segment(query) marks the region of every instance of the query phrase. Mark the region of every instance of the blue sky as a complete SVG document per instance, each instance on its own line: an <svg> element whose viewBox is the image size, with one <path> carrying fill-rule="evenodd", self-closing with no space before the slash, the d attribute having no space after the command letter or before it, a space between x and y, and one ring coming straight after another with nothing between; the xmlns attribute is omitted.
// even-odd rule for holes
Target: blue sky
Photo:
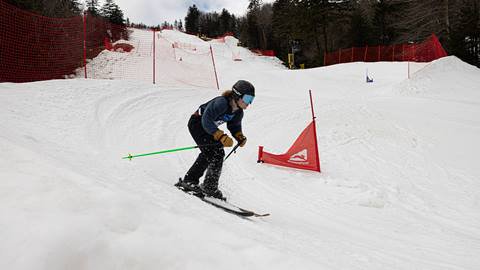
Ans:
<svg viewBox="0 0 480 270"><path fill-rule="evenodd" d="M184 1L174 0L115 0L114 2L118 4L124 13L126 18L128 17L131 22L142 22L148 25L156 25L166 21L173 23L174 20L184 19L186 15L189 6L195 4L200 10L207 11L221 11L224 7L230 12L236 15L244 15L249 3L249 0L188 0ZM273 0L264 0L265 3L275 1ZM99 2L101 6L104 2L101 0Z"/></svg>

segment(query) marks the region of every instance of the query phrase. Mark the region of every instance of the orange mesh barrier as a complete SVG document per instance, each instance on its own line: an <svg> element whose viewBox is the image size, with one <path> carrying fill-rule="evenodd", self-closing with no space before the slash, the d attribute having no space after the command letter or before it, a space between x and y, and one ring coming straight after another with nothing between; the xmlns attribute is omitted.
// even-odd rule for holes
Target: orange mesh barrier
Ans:
<svg viewBox="0 0 480 270"><path fill-rule="evenodd" d="M5 2L4 0L0 0L0 82L26 82L73 77L78 73L78 68L83 67L86 60L97 56L109 43L106 39L114 41L128 38L125 26L111 24L103 18L87 15L68 18L49 18L30 12L22 10Z"/></svg>
<svg viewBox="0 0 480 270"><path fill-rule="evenodd" d="M89 15L66 18L50 18L19 9L12 5L0 0L0 82L26 82L77 77L99 79L125 79L146 81L168 86L189 86L209 88L219 88L212 51L209 46L201 43L195 45L187 43L178 43L174 44L162 37L162 33L157 31L134 29L128 29L123 25L114 25L103 18Z"/></svg>
<svg viewBox="0 0 480 270"><path fill-rule="evenodd" d="M79 16L71 18L48 18L29 12L21 10L0 0L0 82L27 82L41 80L65 78L66 75L73 74L75 69L83 64L83 18Z"/></svg>
<svg viewBox="0 0 480 270"><path fill-rule="evenodd" d="M433 33L430 38L422 43L414 44L402 44L382 46L365 47L357 48L341 49L337 51L325 54L324 61L324 65L328 65L360 61L367 62L392 61L402 61L429 62L448 55L447 54L436 36Z"/></svg>

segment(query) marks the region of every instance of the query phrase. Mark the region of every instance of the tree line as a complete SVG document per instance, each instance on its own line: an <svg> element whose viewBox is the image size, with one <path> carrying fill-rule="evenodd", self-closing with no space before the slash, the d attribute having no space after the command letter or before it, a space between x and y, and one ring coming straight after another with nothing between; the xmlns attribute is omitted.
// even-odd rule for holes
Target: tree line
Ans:
<svg viewBox="0 0 480 270"><path fill-rule="evenodd" d="M433 33L437 35L448 54L456 56L469 63L480 66L480 0L276 0L272 3L264 3L260 0L250 0L245 15L237 17L224 8L221 12L203 12L195 5L189 6L184 25L181 20L172 24L165 22L154 27L159 28L171 27L191 33L212 37L217 37L229 32L233 33L245 47L256 49L273 49L282 60L286 61L289 53L295 52L297 64L303 63L308 67L322 66L325 52L331 52L343 48L397 44L423 41ZM124 18L123 12L113 0L105 0L101 8L96 0L85 0L85 7L76 0L5 0L20 8L33 11L47 17L68 17L80 15L85 8L92 15L102 17L115 24L144 28L153 28L142 23L135 24Z"/></svg>
<svg viewBox="0 0 480 270"><path fill-rule="evenodd" d="M187 14L185 18L185 30L187 33L203 35L209 37L217 37L229 32L234 32L238 35L238 29L239 19L238 19L226 9L223 9L220 13L214 12L206 12L200 11L195 4L188 8Z"/></svg>
<svg viewBox="0 0 480 270"><path fill-rule="evenodd" d="M46 17L64 18L82 15L83 10L86 9L91 15L103 17L113 24L125 25L124 13L116 3L112 0L105 0L102 6L98 5L98 0L85 0L85 8L82 3L81 5L79 0L6 0L6 2L24 10L32 11Z"/></svg>
<svg viewBox="0 0 480 270"><path fill-rule="evenodd" d="M150 26L143 23L136 23L130 22L129 18L124 19L124 13L114 0L103 0L104 4L100 5L98 0L88 0L84 1L84 4L79 4L80 0L5 0L9 3L21 9L25 10L32 11L46 17L53 17L64 18L82 15L83 10L87 11L92 16L105 18L105 19L113 24L123 26L145 29L152 29L173 28L183 30L183 22L180 20L176 21L172 24L165 21L162 23L155 26Z"/></svg>
<svg viewBox="0 0 480 270"><path fill-rule="evenodd" d="M189 7L185 20L185 31L191 33L196 33L212 37L219 36L226 32L232 32L245 47L259 49L273 49L282 60L286 61L289 53L295 52L298 63L303 63L308 67L322 66L325 52L331 52L343 48L398 44L402 43L421 42L428 38L432 33L436 34L449 55L454 55L473 65L480 66L480 0L277 0L272 3L264 3L260 0L250 0L245 16L236 17L224 9L221 13L200 11L195 5Z"/></svg>

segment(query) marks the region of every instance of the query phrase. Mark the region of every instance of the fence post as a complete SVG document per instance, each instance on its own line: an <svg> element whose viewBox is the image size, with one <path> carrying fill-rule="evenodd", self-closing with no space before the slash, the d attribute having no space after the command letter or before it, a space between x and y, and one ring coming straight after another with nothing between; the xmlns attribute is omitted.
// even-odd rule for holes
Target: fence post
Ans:
<svg viewBox="0 0 480 270"><path fill-rule="evenodd" d="M410 60L407 60L407 64L408 66L407 70L408 74L408 79L410 79Z"/></svg>
<svg viewBox="0 0 480 270"><path fill-rule="evenodd" d="M215 76L216 80L217 90L219 90L219 86L217 73L216 68L213 52L212 46L210 44L210 50L213 64Z"/></svg>
<svg viewBox="0 0 480 270"><path fill-rule="evenodd" d="M215 79L217 82L217 90L220 90L220 86L218 84L217 68L215 65L215 58L213 56L213 52L212 45L210 45L210 54L212 55L213 71L214 73L215 71Z"/></svg>
<svg viewBox="0 0 480 270"><path fill-rule="evenodd" d="M365 49L364 58L364 62L366 62L368 49L368 45L366 45Z"/></svg>
<svg viewBox="0 0 480 270"><path fill-rule="evenodd" d="M86 57L86 40L87 36L86 25L86 18L88 13L85 11L83 15L83 28L84 32L83 47L83 56L84 72L84 76L86 80L87 78L87 74Z"/></svg>
<svg viewBox="0 0 480 270"><path fill-rule="evenodd" d="M355 61L354 60L354 47L352 47L351 51L352 57L351 58L351 62Z"/></svg>
<svg viewBox="0 0 480 270"><path fill-rule="evenodd" d="M413 61L416 62L416 44L414 44L413 47L413 53L414 51L413 56Z"/></svg>
<svg viewBox="0 0 480 270"><path fill-rule="evenodd" d="M153 36L153 77L152 75L153 79L153 84L155 84L155 77L156 73L155 68L156 49L155 42L155 30L156 29L152 28Z"/></svg>
<svg viewBox="0 0 480 270"><path fill-rule="evenodd" d="M316 163L317 169L318 167L318 172L321 172L320 165L320 158L318 149L318 145L316 129L316 125L315 121L316 117L314 111L313 100L311 90L309 90L309 92L311 108L312 115L313 129L315 141L315 149L317 157Z"/></svg>

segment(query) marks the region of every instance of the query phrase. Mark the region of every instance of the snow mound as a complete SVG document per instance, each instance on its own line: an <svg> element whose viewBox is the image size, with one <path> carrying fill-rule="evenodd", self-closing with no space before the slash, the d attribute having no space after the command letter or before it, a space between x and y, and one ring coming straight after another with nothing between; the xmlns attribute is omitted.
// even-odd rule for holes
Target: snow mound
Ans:
<svg viewBox="0 0 480 270"><path fill-rule="evenodd" d="M476 68L476 67L464 62L455 56L447 56L433 61L423 69L418 72L414 77L418 76L422 76L423 73L442 74L453 72L464 74L468 74L477 72L480 72L480 69Z"/></svg>
<svg viewBox="0 0 480 270"><path fill-rule="evenodd" d="M427 97L432 97L462 101L478 101L480 97L480 69L466 63L454 56L449 56L433 61L422 69L413 74L410 80L405 80L399 84L397 90L401 95Z"/></svg>
<svg viewBox="0 0 480 270"><path fill-rule="evenodd" d="M194 35L187 34L177 30L168 30L166 29L161 31L161 36L166 39L173 43L173 42L190 43L190 44L208 46L205 41L199 38L198 36Z"/></svg>
<svg viewBox="0 0 480 270"><path fill-rule="evenodd" d="M238 46L239 40L236 38L232 36L226 36L225 39L225 44L227 44L227 46Z"/></svg>

